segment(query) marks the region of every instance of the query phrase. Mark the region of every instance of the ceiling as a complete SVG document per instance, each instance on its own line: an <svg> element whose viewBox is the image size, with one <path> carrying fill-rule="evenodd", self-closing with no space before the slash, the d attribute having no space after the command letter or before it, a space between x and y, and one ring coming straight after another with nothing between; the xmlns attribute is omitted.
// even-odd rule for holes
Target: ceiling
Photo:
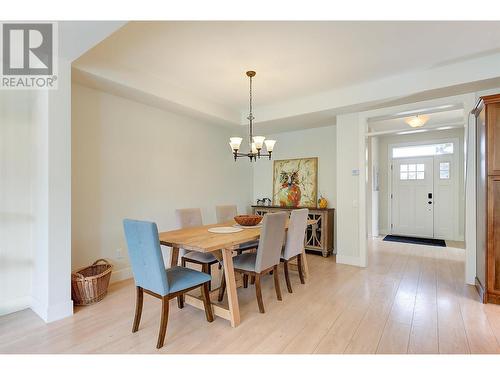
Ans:
<svg viewBox="0 0 500 375"><path fill-rule="evenodd" d="M446 127L464 127L464 113L463 109L452 109L452 110L430 113L425 114L430 118L422 128L423 129ZM369 122L369 128L371 132L405 131L410 131L413 129L405 122L405 118L412 116L408 115L402 117L392 118Z"/></svg>
<svg viewBox="0 0 500 375"><path fill-rule="evenodd" d="M254 83L255 114L259 122L259 109L299 98L309 97L330 91L405 73L440 68L447 65L500 52L500 22L341 22L337 21L271 22L260 21L216 22L195 22L130 22L74 62L74 68L112 81L116 81L158 97L164 98L232 122L243 123L248 104L248 81L244 71L251 69L258 71Z"/></svg>

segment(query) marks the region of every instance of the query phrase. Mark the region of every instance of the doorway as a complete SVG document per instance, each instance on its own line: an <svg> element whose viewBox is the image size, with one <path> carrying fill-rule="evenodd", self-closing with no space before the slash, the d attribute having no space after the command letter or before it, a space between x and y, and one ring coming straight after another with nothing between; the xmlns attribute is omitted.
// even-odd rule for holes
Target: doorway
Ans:
<svg viewBox="0 0 500 375"><path fill-rule="evenodd" d="M459 222L458 221L458 187L458 163L456 159L458 140L439 141L410 145L391 145L389 152L391 169L390 170L390 234L396 235L453 240L457 240Z"/></svg>

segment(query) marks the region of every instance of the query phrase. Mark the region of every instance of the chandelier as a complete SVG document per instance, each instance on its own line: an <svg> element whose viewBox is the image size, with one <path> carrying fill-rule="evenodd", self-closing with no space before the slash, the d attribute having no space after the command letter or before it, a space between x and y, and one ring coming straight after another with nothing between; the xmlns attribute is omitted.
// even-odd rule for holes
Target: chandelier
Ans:
<svg viewBox="0 0 500 375"><path fill-rule="evenodd" d="M252 78L256 75L256 71L247 71L246 74L249 78L249 85L250 89L249 96L249 115L247 118L249 121L249 141L250 151L247 153L239 153L241 143L244 138L238 137L230 137L230 141L229 143L232 150L235 162L238 158L247 157L252 161L262 157L267 157L271 160L271 155L276 141L268 139L266 140L264 136L253 136L253 123L254 117L252 111ZM267 153L262 152L265 143Z"/></svg>

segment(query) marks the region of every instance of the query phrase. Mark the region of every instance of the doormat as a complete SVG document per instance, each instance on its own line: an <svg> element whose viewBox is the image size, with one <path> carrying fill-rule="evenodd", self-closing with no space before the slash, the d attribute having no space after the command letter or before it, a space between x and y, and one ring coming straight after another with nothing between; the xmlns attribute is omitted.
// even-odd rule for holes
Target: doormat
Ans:
<svg viewBox="0 0 500 375"><path fill-rule="evenodd" d="M422 238L402 236L392 235L386 235L383 240L386 241L405 243L417 244L422 245L437 246L442 247L446 247L446 243L444 240L438 239Z"/></svg>

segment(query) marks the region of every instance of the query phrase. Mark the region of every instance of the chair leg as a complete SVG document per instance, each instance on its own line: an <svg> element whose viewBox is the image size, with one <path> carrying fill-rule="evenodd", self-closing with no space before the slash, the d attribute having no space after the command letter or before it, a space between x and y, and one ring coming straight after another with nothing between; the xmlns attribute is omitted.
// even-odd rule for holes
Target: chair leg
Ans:
<svg viewBox="0 0 500 375"><path fill-rule="evenodd" d="M278 269L278 265L275 265L273 268L273 272L275 288L277 298L280 302L282 299L282 298L279 280Z"/></svg>
<svg viewBox="0 0 500 375"><path fill-rule="evenodd" d="M211 275L211 264L206 264L205 266L205 270L204 272L210 275ZM211 287L211 280L210 282L209 280L208 285L210 291L212 290Z"/></svg>
<svg viewBox="0 0 500 375"><path fill-rule="evenodd" d="M133 333L138 331L139 326L141 318L143 305L143 288L138 286L136 288L136 305L134 321L132 331Z"/></svg>
<svg viewBox="0 0 500 375"><path fill-rule="evenodd" d="M169 307L169 301L168 296L163 296L162 299L162 312L160 326L157 344L157 349L159 349L163 346L166 334L166 330L168 321Z"/></svg>
<svg viewBox="0 0 500 375"><path fill-rule="evenodd" d="M256 296L259 308L260 313L265 313L261 290L261 285L260 274L256 274L255 277L255 284Z"/></svg>
<svg viewBox="0 0 500 375"><path fill-rule="evenodd" d="M305 284L304 276L303 271L302 256L304 255L300 254L297 257L297 263L299 275L300 280L301 284Z"/></svg>
<svg viewBox="0 0 500 375"><path fill-rule="evenodd" d="M186 267L186 258L182 257L181 260L181 265L182 267Z"/></svg>
<svg viewBox="0 0 500 375"><path fill-rule="evenodd" d="M255 283L255 277L253 274L250 278L250 284L254 285Z"/></svg>
<svg viewBox="0 0 500 375"><path fill-rule="evenodd" d="M180 309L184 308L184 296L183 294L178 296L177 295L177 300L178 308Z"/></svg>
<svg viewBox="0 0 500 375"><path fill-rule="evenodd" d="M289 275L288 261L286 260L283 262L284 266L284 271L287 288L287 289L289 293L293 293L290 280Z"/></svg>
<svg viewBox="0 0 500 375"><path fill-rule="evenodd" d="M206 263L205 263L201 265L201 272L205 273L210 275L211 274L210 265ZM211 284L209 281L210 285L211 287Z"/></svg>
<svg viewBox="0 0 500 375"><path fill-rule="evenodd" d="M220 302L223 300L226 284L225 279L225 275L223 271L222 273L222 275L221 284L219 288L218 299L219 303Z"/></svg>
<svg viewBox="0 0 500 375"><path fill-rule="evenodd" d="M249 275L245 274L243 276L243 287L246 288L248 287L248 276Z"/></svg>
<svg viewBox="0 0 500 375"><path fill-rule="evenodd" d="M206 318L208 322L213 322L214 318L213 317L212 307L211 305L209 293L210 293L209 286L209 282L205 283L201 286L201 290L203 301L206 317Z"/></svg>

